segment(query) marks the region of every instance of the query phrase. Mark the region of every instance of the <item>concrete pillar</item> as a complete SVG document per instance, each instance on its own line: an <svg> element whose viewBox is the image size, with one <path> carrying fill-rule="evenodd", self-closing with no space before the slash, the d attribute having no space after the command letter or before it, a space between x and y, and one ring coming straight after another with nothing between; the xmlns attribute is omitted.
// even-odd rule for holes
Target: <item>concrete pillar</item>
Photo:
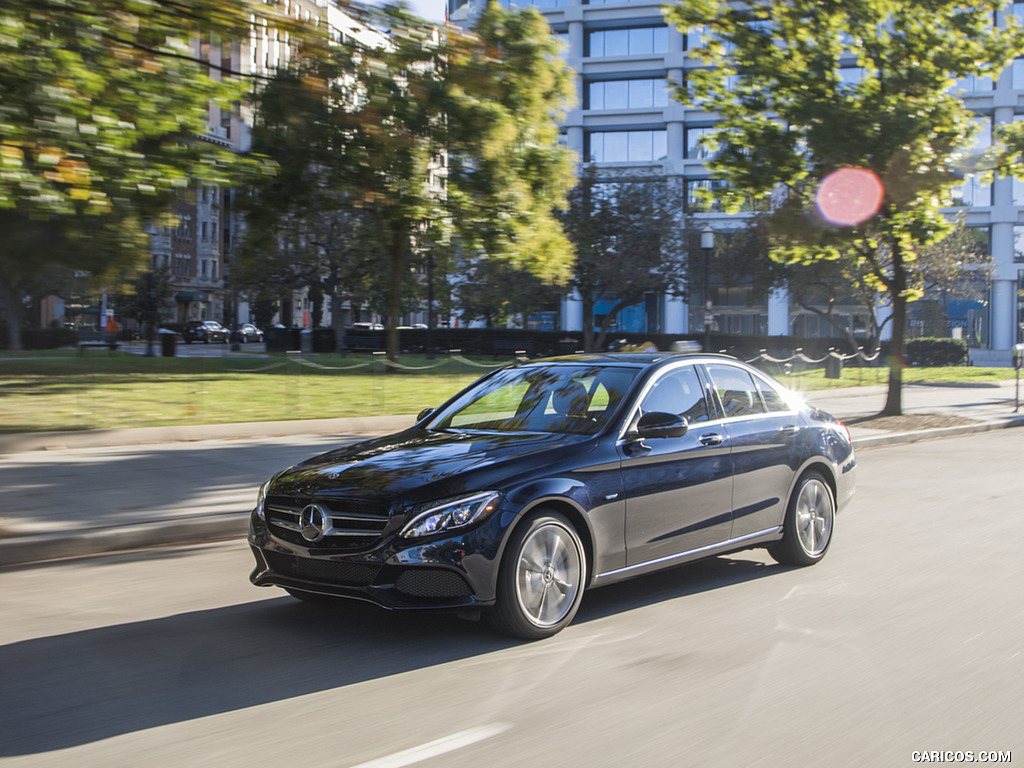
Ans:
<svg viewBox="0 0 1024 768"><path fill-rule="evenodd" d="M574 292L563 297L562 306L562 326L561 330L581 332L583 329L583 311L582 302L577 292Z"/></svg>
<svg viewBox="0 0 1024 768"><path fill-rule="evenodd" d="M569 44L568 57L571 66L572 61L584 57L584 26L582 21L570 21L568 25L568 46Z"/></svg>
<svg viewBox="0 0 1024 768"><path fill-rule="evenodd" d="M684 128L683 123L674 121L666 124L666 142L667 146L666 150L669 163L678 163L684 156Z"/></svg>
<svg viewBox="0 0 1024 768"><path fill-rule="evenodd" d="M664 304L663 308L664 326L663 333L682 334L688 333L688 308L686 303L681 297L669 295L663 295Z"/></svg>
<svg viewBox="0 0 1024 768"><path fill-rule="evenodd" d="M790 334L790 325L789 312L790 306L788 288L783 287L770 290L767 306L768 316L768 325L767 332L769 336L784 336Z"/></svg>
<svg viewBox="0 0 1024 768"><path fill-rule="evenodd" d="M991 225L991 251L994 262L994 268L991 289L990 321L991 325L989 337L990 349L997 350L1009 350L1016 341L1017 306L1016 291L1017 266L1014 262L1014 226L1012 222L998 222Z"/></svg>
<svg viewBox="0 0 1024 768"><path fill-rule="evenodd" d="M990 346L992 350L1010 350L1017 340L1015 331L1017 308L1015 280L996 279L992 281L991 293L992 303L990 315L991 319Z"/></svg>
<svg viewBox="0 0 1024 768"><path fill-rule="evenodd" d="M578 126L569 126L566 132L568 148L574 151L583 159L584 143L584 131L582 127Z"/></svg>

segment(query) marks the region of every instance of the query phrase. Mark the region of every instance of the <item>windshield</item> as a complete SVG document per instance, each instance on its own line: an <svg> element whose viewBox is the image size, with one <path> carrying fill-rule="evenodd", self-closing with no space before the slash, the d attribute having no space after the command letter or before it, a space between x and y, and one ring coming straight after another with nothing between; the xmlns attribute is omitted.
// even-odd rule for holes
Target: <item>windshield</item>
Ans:
<svg viewBox="0 0 1024 768"><path fill-rule="evenodd" d="M433 415L427 428L443 430L480 430L506 432L547 432L592 435L597 433L609 420L641 369L635 367L537 364L505 369L469 388L453 402Z"/></svg>

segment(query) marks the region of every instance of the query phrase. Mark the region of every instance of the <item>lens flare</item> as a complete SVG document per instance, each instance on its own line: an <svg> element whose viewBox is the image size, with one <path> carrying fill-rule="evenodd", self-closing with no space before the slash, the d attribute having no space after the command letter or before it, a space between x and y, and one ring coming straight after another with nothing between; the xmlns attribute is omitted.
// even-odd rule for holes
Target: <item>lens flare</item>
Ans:
<svg viewBox="0 0 1024 768"><path fill-rule="evenodd" d="M863 223L877 212L881 204L884 192L883 184L871 170L847 167L839 169L831 173L822 180L816 195L816 205L819 212L826 221L838 226L853 226Z"/></svg>

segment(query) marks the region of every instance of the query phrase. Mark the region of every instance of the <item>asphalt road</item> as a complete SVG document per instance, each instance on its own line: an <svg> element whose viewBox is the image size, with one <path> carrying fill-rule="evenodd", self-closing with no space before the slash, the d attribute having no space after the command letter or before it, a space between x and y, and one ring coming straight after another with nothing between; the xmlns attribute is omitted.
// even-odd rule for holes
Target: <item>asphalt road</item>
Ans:
<svg viewBox="0 0 1024 768"><path fill-rule="evenodd" d="M914 751L1009 751L1024 761L1024 556L1024 475L1019 468L1024 431L1006 430L982 435L861 451L859 495L839 521L833 549L822 563L809 569L781 569L760 550L726 557L594 591L586 597L576 623L551 640L533 644L514 643L454 617L393 614L357 604L329 613L247 584L250 557L243 542L112 556L0 572L0 765L91 766L406 766L911 766Z"/></svg>

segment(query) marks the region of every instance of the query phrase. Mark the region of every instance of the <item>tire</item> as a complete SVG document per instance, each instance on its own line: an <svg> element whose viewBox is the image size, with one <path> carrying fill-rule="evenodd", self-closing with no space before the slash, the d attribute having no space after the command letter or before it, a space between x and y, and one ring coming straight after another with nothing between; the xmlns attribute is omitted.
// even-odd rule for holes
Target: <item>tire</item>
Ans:
<svg viewBox="0 0 1024 768"><path fill-rule="evenodd" d="M826 554L830 545L834 528L836 507L834 495L824 476L816 470L810 470L802 475L795 488L788 505L783 528L783 538L769 548L769 552L780 564L800 566L812 565L820 561Z"/></svg>
<svg viewBox="0 0 1024 768"><path fill-rule="evenodd" d="M487 621L499 632L523 639L536 640L555 635L570 623L578 610L586 582L587 564L583 545L573 526L563 515L542 509L515 527L507 545L498 576L496 605L487 613Z"/></svg>

